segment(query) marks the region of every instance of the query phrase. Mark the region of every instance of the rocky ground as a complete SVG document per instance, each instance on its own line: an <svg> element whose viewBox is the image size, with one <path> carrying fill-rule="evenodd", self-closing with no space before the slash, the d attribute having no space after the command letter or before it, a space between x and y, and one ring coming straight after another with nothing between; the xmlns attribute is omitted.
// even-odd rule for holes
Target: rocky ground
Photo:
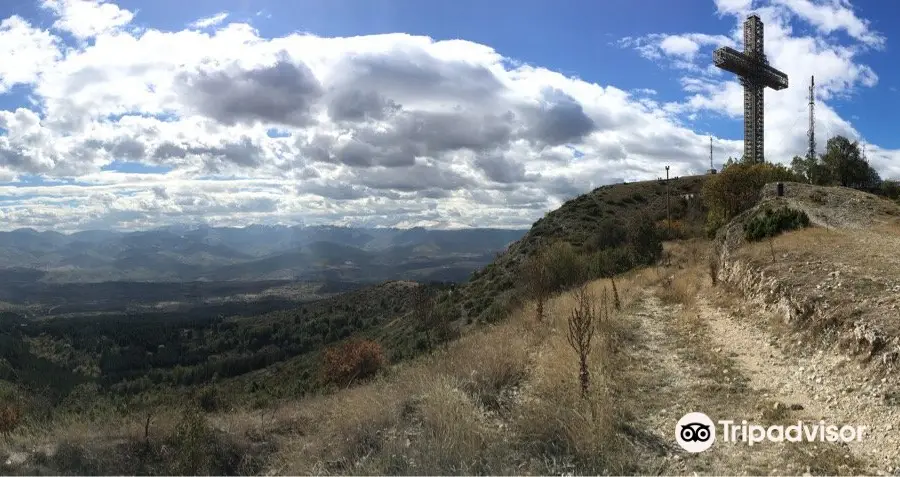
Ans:
<svg viewBox="0 0 900 477"><path fill-rule="evenodd" d="M633 412L637 422L646 427L663 442L673 444L647 460L647 470L667 474L771 475L830 474L900 474L900 402L896 379L880 377L839 350L806 350L793 334L778 328L773 316L756 308L742 307L735 293L705 288L690 306L665 304L650 291L633 318L637 327L632 350L637 372ZM724 442L720 439L708 450L695 455L684 451L674 443L676 421L687 412L704 412L714 420L729 419L764 425L826 422L826 424L867 426L865 439L848 445L831 443L763 443L750 447L745 443Z"/></svg>

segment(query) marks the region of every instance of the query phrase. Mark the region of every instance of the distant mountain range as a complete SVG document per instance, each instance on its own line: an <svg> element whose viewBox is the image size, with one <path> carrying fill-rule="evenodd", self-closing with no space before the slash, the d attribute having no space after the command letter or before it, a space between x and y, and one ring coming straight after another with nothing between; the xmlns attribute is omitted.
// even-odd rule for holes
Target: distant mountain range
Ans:
<svg viewBox="0 0 900 477"><path fill-rule="evenodd" d="M178 225L154 230L137 232L85 231L71 234L23 229L0 233L0 283L44 282L49 283L84 283L112 281L170 282L193 281L255 281L264 280L371 281L402 278L409 279L451 281L466 280L473 270L490 263L496 253L524 235L525 230L485 229L437 230L430 229L362 228L327 226L278 226L256 225L240 228Z"/></svg>

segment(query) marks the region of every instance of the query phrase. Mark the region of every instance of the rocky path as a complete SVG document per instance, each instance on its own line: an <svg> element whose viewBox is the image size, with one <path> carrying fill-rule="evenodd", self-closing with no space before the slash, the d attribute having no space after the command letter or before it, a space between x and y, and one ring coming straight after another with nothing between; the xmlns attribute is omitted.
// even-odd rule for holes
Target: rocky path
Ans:
<svg viewBox="0 0 900 477"><path fill-rule="evenodd" d="M705 289L690 306L663 304L652 290L647 292L639 308L632 316L636 330L630 339L632 394L628 397L636 425L649 430L663 442L672 443L664 451L646 456L646 472L669 474L881 474L900 474L900 394L895 394L891 382L869 376L860 365L836 352L824 351L799 355L791 348L797 344L787 337L777 339L766 315L758 310L740 310L738 306L715 306L714 290ZM824 420L826 424L866 426L867 432L861 441L847 444L826 442L765 442L751 446L744 442L726 442L719 438L709 450L694 455L683 450L674 441L676 421L687 412L704 412L714 420L727 419L766 426L796 424L798 420L811 425Z"/></svg>
<svg viewBox="0 0 900 477"><path fill-rule="evenodd" d="M757 388L765 390L766 394L803 406L803 412L797 413L798 418L814 422L820 420L830 423L866 426L867 431L864 439L848 443L847 447L857 458L868 462L867 473L900 473L900 396L895 379L877 376L870 372L858 361L837 350L821 350L798 352L803 342L794 341L788 336L777 337L767 325L769 318L765 312L741 310L737 312L713 306L703 298L698 305L700 316L710 329L710 334L717 348L731 350L744 373Z"/></svg>

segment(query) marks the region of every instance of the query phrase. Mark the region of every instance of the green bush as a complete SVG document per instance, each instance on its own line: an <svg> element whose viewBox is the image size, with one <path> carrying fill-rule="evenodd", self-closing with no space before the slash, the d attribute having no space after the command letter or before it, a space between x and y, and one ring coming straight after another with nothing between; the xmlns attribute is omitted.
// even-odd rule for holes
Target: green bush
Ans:
<svg viewBox="0 0 900 477"><path fill-rule="evenodd" d="M611 218L602 218L594 229L590 234L585 241L581 250L587 253L592 253L606 249L619 246L626 243L628 237L625 227L621 222Z"/></svg>
<svg viewBox="0 0 900 477"><path fill-rule="evenodd" d="M787 231L799 229L809 226L809 218L805 212L792 209L785 207L777 209L767 209L762 213L755 216L744 225L745 237L748 241L757 241L767 237L772 237Z"/></svg>
<svg viewBox="0 0 900 477"><path fill-rule="evenodd" d="M704 184L702 191L702 200L708 211L707 224L707 232L710 237L714 236L720 227L724 225L740 213L753 207L759 200L763 186L769 182L801 181L802 178L783 166L766 163L757 164L753 163L736 163L727 166L721 173L710 177Z"/></svg>
<svg viewBox="0 0 900 477"><path fill-rule="evenodd" d="M585 267L583 259L569 243L561 241L556 241L545 250L543 257L544 262L548 269L549 277L549 286L551 290L556 291L564 290L583 282L585 278Z"/></svg>
<svg viewBox="0 0 900 477"><path fill-rule="evenodd" d="M645 214L640 214L630 219L627 225L626 231L627 239L631 249L633 266L648 265L658 260L661 255L663 250L662 243L662 238L655 223L649 215Z"/></svg>
<svg viewBox="0 0 900 477"><path fill-rule="evenodd" d="M199 391L197 395L197 405L205 412L214 412L220 410L223 404L215 388L208 386Z"/></svg>

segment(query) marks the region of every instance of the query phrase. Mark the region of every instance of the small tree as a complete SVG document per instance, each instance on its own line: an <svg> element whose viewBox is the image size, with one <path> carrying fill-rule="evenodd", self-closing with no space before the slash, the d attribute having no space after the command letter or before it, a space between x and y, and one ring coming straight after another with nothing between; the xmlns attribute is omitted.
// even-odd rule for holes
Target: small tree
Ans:
<svg viewBox="0 0 900 477"><path fill-rule="evenodd" d="M805 179L805 182L817 185L825 185L828 181L828 172L824 166L820 163L816 157L808 157L795 156L792 161L791 166L791 170L801 178Z"/></svg>
<svg viewBox="0 0 900 477"><path fill-rule="evenodd" d="M891 199L896 200L900 199L900 181L896 180L884 180L881 184L880 190L878 192L879 194Z"/></svg>
<svg viewBox="0 0 900 477"><path fill-rule="evenodd" d="M803 178L806 182L817 185L837 185L875 192L880 186L882 181L877 172L863 158L857 141L851 142L848 138L839 135L831 138L827 141L826 152L818 157L795 157L792 162L792 170Z"/></svg>
<svg viewBox="0 0 900 477"><path fill-rule="evenodd" d="M587 279L586 272L586 267L582 257L569 242L559 240L550 244L543 252L541 258L548 272L550 292L561 291L580 284Z"/></svg>
<svg viewBox="0 0 900 477"><path fill-rule="evenodd" d="M177 473L183 475L207 475L213 473L215 455L216 439L213 431L201 410L195 406L188 406L183 411L176 425L173 438L178 450L174 454L174 458L170 463Z"/></svg>
<svg viewBox="0 0 900 477"><path fill-rule="evenodd" d="M522 271L526 292L530 298L534 300L536 305L536 318L540 323L544 318L544 311L545 303L551 292L551 279L549 267L546 258L546 254L542 249L536 253L528 257L523 264Z"/></svg>
<svg viewBox="0 0 900 477"><path fill-rule="evenodd" d="M661 255L663 250L662 243L662 237L655 223L649 215L645 214L639 214L628 222L627 231L628 242L631 250L634 265L644 265L654 263Z"/></svg>
<svg viewBox="0 0 900 477"><path fill-rule="evenodd" d="M413 301L413 316L418 328L424 332L426 339L426 345L428 350L432 349L434 345L433 338L433 332L437 315L436 311L434 294L429 290L427 286L420 284L414 292Z"/></svg>
<svg viewBox="0 0 900 477"><path fill-rule="evenodd" d="M848 138L839 135L831 138L827 141L826 152L820 157L820 164L826 169L829 183L830 184L859 189L868 190L875 188L880 181L878 175L862 157L858 142L851 142Z"/></svg>
<svg viewBox="0 0 900 477"><path fill-rule="evenodd" d="M743 163L736 163L724 169L722 173L712 176L704 183L702 191L702 199L708 210L707 226L708 232L711 236L723 225L742 212L749 209L758 202L764 185L770 182L785 181L803 181L804 179L783 166L766 163L753 164Z"/></svg>
<svg viewBox="0 0 900 477"><path fill-rule="evenodd" d="M574 291L575 304L568 318L567 340L577 355L579 366L579 383L582 397L587 397L590 379L590 374L588 366L588 360L591 349L591 343L595 330L597 315L594 297L589 291L586 284L582 284Z"/></svg>

